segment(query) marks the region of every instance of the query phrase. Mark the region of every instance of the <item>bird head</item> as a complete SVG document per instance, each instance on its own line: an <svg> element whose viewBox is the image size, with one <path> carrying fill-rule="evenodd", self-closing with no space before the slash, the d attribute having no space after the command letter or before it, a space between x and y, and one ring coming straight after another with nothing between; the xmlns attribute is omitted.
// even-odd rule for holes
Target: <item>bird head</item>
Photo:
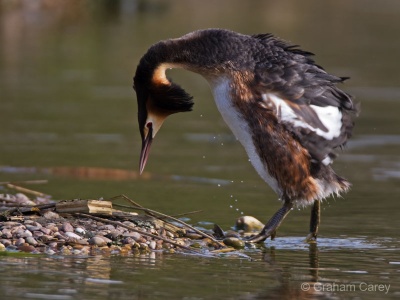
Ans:
<svg viewBox="0 0 400 300"><path fill-rule="evenodd" d="M154 68L148 66L143 64L143 59L147 56L145 55L138 67L134 79L134 87L137 96L138 110L138 120L142 143L139 166L140 174L142 173L147 162L151 145L153 140L166 118L170 115L179 112L191 111L193 104L192 97L179 86L165 77L166 64L162 64Z"/></svg>

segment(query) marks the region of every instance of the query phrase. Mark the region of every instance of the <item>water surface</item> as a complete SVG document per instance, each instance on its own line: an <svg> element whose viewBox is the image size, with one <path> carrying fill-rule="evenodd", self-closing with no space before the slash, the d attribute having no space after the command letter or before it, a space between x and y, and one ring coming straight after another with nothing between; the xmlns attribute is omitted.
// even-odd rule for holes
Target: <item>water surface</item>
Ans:
<svg viewBox="0 0 400 300"><path fill-rule="evenodd" d="M320 240L316 246L301 243L308 230L309 210L293 210L279 231L276 241L267 241L264 250L248 249L237 255L226 255L215 258L159 253L141 257L90 257L0 256L2 274L0 281L1 294L14 299L140 299L169 298L182 299L355 298L371 299L400 297L399 185L400 155L400 97L398 79L400 44L398 37L400 3L396 1L288 1L172 1L67 1L10 1L0 4L0 181L47 179L47 185L31 186L59 199L111 197L123 193L145 206L170 214L199 210L204 212L191 216L191 223L205 228L217 223L228 230L240 215L252 215L264 221L281 206L276 196L257 175L250 165L242 147L232 136L215 107L206 81L198 76L179 70L172 70L169 75L195 97L195 107L192 113L174 115L167 121L155 140L145 176L137 177L140 142L136 118L136 100L132 88L132 78L138 60L151 44L162 39L179 36L196 29L212 27L227 28L248 34L271 32L317 54L316 59L327 70L339 76L351 76L342 88L355 96L362 109L353 138L335 163L335 170L353 183L352 190L341 198L327 199L323 204ZM387 294L378 288L391 284Z"/></svg>

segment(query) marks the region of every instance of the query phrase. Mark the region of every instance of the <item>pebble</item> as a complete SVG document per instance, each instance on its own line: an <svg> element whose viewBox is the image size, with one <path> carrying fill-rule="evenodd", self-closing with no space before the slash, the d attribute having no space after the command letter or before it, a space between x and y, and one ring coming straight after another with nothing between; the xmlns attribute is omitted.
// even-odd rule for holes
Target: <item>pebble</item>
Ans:
<svg viewBox="0 0 400 300"><path fill-rule="evenodd" d="M28 237L25 239L26 243L27 243L34 246L38 244L39 243L35 240L36 239L32 237Z"/></svg>
<svg viewBox="0 0 400 300"><path fill-rule="evenodd" d="M64 222L62 225L62 230L65 232L73 232L74 230L74 229L70 223L68 222Z"/></svg>
<svg viewBox="0 0 400 300"><path fill-rule="evenodd" d="M51 232L51 230L47 228L43 227L39 230L42 232L46 235L49 235Z"/></svg>
<svg viewBox="0 0 400 300"><path fill-rule="evenodd" d="M156 249L162 249L164 241L162 240L157 240L156 242L157 246L156 244Z"/></svg>
<svg viewBox="0 0 400 300"><path fill-rule="evenodd" d="M83 228L79 227L77 227L76 229L75 227L75 232L79 234L83 234L82 235L86 233L86 232Z"/></svg>
<svg viewBox="0 0 400 300"><path fill-rule="evenodd" d="M142 235L140 233L136 232L127 232L122 235L125 237L129 237L133 238L136 242L142 241Z"/></svg>
<svg viewBox="0 0 400 300"><path fill-rule="evenodd" d="M57 225L53 223L51 223L47 225L46 228L50 230L52 232L57 232L59 231Z"/></svg>
<svg viewBox="0 0 400 300"><path fill-rule="evenodd" d="M48 245L49 247L54 249L57 248L58 244L57 242L50 242Z"/></svg>
<svg viewBox="0 0 400 300"><path fill-rule="evenodd" d="M118 240L122 235L122 232L118 230L114 230L116 229L113 230L106 235L109 238L114 241Z"/></svg>
<svg viewBox="0 0 400 300"><path fill-rule="evenodd" d="M61 218L60 217L59 214L52 211L46 211L43 215L44 218L52 220L57 219Z"/></svg>
<svg viewBox="0 0 400 300"><path fill-rule="evenodd" d="M23 251L21 252L26 252L30 253L35 251L36 250L35 247L26 243L24 243L18 246L18 250Z"/></svg>
<svg viewBox="0 0 400 300"><path fill-rule="evenodd" d="M11 240L6 239L2 239L0 242L2 244L6 247L7 247L11 245L12 245Z"/></svg>
<svg viewBox="0 0 400 300"><path fill-rule="evenodd" d="M51 230L45 227L41 227L43 228L39 228L41 229L39 230L45 234L47 234L47 235L51 233Z"/></svg>
<svg viewBox="0 0 400 300"><path fill-rule="evenodd" d="M15 232L22 232L26 230L26 227L24 225L21 225L13 227L12 226L11 231L13 235Z"/></svg>
<svg viewBox="0 0 400 300"><path fill-rule="evenodd" d="M60 248L60 253L63 255L71 255L71 248L68 246L64 246Z"/></svg>
<svg viewBox="0 0 400 300"><path fill-rule="evenodd" d="M15 242L15 246L19 246L25 243L25 239L23 238L18 238Z"/></svg>
<svg viewBox="0 0 400 300"><path fill-rule="evenodd" d="M66 236L69 238L79 240L83 238L79 235L77 234L76 234L73 232L66 232L65 235Z"/></svg>
<svg viewBox="0 0 400 300"><path fill-rule="evenodd" d="M6 251L14 251L18 249L18 247L14 245L10 245L6 247Z"/></svg>
<svg viewBox="0 0 400 300"><path fill-rule="evenodd" d="M113 241L108 238L104 236L101 236L102 239L107 243L113 243L111 242Z"/></svg>
<svg viewBox="0 0 400 300"><path fill-rule="evenodd" d="M33 233L33 237L38 238L44 235L44 233L40 231L34 231Z"/></svg>
<svg viewBox="0 0 400 300"><path fill-rule="evenodd" d="M245 245L244 241L238 238L234 237L228 237L224 239L223 242L226 246L230 246L236 249L242 249L246 246Z"/></svg>
<svg viewBox="0 0 400 300"><path fill-rule="evenodd" d="M97 228L100 230L107 230L111 231L116 229L115 228L114 226L110 224L105 224L107 225L103 225Z"/></svg>
<svg viewBox="0 0 400 300"><path fill-rule="evenodd" d="M167 242L144 235L133 230L136 228L154 235L169 238L180 245L188 246L192 243L197 242L201 248L207 248L214 247L214 242L203 239L201 235L194 232L188 232L183 238L167 230L159 224L154 224L150 221L131 222L126 220L122 223L129 228L98 221L88 218L73 219L68 215L60 215L50 210L42 212L41 216L35 215L21 216L21 221L10 221L0 222L0 251L17 251L43 253L49 255L100 255L131 255L138 256L151 254L155 257L155 249L173 253L178 247ZM18 217L13 220L20 220Z"/></svg>
<svg viewBox="0 0 400 300"><path fill-rule="evenodd" d="M23 234L20 234L20 237L24 237L24 238L28 237L32 237L32 232L28 230L26 230L21 233Z"/></svg>
<svg viewBox="0 0 400 300"><path fill-rule="evenodd" d="M130 237L127 237L123 239L120 241L124 244L127 244L132 245L136 243L134 239Z"/></svg>
<svg viewBox="0 0 400 300"><path fill-rule="evenodd" d="M2 232L1 237L7 239L8 239L12 238L13 234L12 236L11 230L6 228L7 229L3 229Z"/></svg>
<svg viewBox="0 0 400 300"><path fill-rule="evenodd" d="M21 193L17 193L16 195L15 193L16 201L16 202L24 205L35 205L36 203L29 199L26 195Z"/></svg>
<svg viewBox="0 0 400 300"><path fill-rule="evenodd" d="M45 254L52 255L56 253L55 251L50 248L48 248L45 250Z"/></svg>
<svg viewBox="0 0 400 300"><path fill-rule="evenodd" d="M79 249L73 249L72 252L73 255L79 255L81 252L81 250Z"/></svg>
<svg viewBox="0 0 400 300"><path fill-rule="evenodd" d="M155 250L157 245L155 241L153 240L149 242L149 248L153 250Z"/></svg>
<svg viewBox="0 0 400 300"><path fill-rule="evenodd" d="M40 227L38 226L27 225L26 227L27 229L28 230L32 232L35 231L39 231L41 229L41 225Z"/></svg>
<svg viewBox="0 0 400 300"><path fill-rule="evenodd" d="M118 226L117 225L116 230L122 231L121 232L123 233L128 231L128 229L124 227Z"/></svg>
<svg viewBox="0 0 400 300"><path fill-rule="evenodd" d="M61 240L65 239L64 238L64 235L63 235L59 232L55 232L53 236L58 239Z"/></svg>
<svg viewBox="0 0 400 300"><path fill-rule="evenodd" d="M261 231L263 229L264 225L264 224L254 217L250 216L243 216L239 218L238 218L235 226L237 230L242 230L245 232Z"/></svg>
<svg viewBox="0 0 400 300"><path fill-rule="evenodd" d="M44 243L46 243L52 240L53 238L52 236L48 235L43 235L39 237L37 237L38 240Z"/></svg>
<svg viewBox="0 0 400 300"><path fill-rule="evenodd" d="M133 223L129 221L124 221L123 224L127 226L135 227L137 226Z"/></svg>
<svg viewBox="0 0 400 300"><path fill-rule="evenodd" d="M148 250L149 246L145 243L139 243L139 249L144 250Z"/></svg>
<svg viewBox="0 0 400 300"><path fill-rule="evenodd" d="M10 228L15 226L19 226L20 224L21 223L11 221L7 221L3 223L3 228Z"/></svg>
<svg viewBox="0 0 400 300"><path fill-rule="evenodd" d="M95 245L99 247L104 246L108 243L101 237L99 236L95 236L91 238L88 241L90 245Z"/></svg>

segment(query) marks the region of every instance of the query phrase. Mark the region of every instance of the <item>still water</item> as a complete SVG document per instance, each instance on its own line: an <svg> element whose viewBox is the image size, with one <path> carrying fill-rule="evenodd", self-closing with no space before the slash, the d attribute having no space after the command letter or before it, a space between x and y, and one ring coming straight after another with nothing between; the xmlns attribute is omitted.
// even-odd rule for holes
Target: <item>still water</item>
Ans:
<svg viewBox="0 0 400 300"><path fill-rule="evenodd" d="M169 119L155 140L145 176L137 177L140 142L136 118L136 99L131 86L136 65L141 56L152 43L165 38L176 37L200 28L221 27L249 34L271 32L317 54L316 61L335 75L352 77L342 88L361 101L362 113L358 119L354 136L335 164L335 170L353 183L352 190L342 198L327 199L323 204L320 238L316 245L306 245L302 241L308 230L309 210L292 211L279 230L276 241L267 241L263 250L246 250L241 253L214 258L175 254L156 253L141 257L1 256L0 299L289 299L300 298L353 299L400 298L400 217L400 120L399 53L400 1L366 1L190 1L35 1L11 0L0 2L0 181L46 179L48 184L30 187L52 195L53 199L104 198L125 194L145 206L169 214L200 210L204 212L190 216L190 223L206 228L215 223L228 230L240 215L252 215L264 221L280 206L275 195L252 169L241 146L232 136L217 111L205 80L187 72L173 70L168 74L196 98L194 112L174 116Z"/></svg>

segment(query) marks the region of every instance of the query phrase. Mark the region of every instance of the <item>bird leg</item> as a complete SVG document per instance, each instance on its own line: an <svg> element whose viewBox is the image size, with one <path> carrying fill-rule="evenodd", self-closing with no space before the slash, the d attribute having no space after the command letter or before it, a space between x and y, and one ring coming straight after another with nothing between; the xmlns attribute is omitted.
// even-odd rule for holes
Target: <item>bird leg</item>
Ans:
<svg viewBox="0 0 400 300"><path fill-rule="evenodd" d="M317 237L320 220L320 202L319 200L315 200L311 211L310 226L310 232L307 236L305 241L307 242L311 242L316 241Z"/></svg>
<svg viewBox="0 0 400 300"><path fill-rule="evenodd" d="M277 229L293 207L293 203L290 201L285 201L284 205L276 212L266 224L260 233L255 236L250 238L248 241L254 243L262 242L268 238L270 236L272 241L275 238Z"/></svg>

